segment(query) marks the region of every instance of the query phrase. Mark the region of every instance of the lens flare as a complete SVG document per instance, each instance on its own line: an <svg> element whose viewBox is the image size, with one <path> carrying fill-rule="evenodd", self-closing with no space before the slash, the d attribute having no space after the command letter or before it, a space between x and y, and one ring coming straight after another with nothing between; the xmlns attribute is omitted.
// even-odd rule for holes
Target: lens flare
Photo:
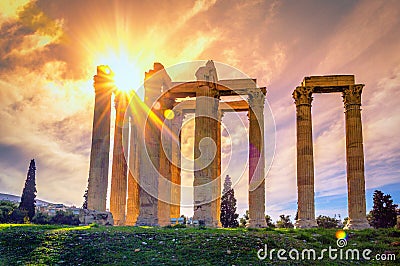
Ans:
<svg viewBox="0 0 400 266"><path fill-rule="evenodd" d="M157 101L154 105L153 108L156 110L160 110L161 106L160 102Z"/></svg>
<svg viewBox="0 0 400 266"><path fill-rule="evenodd" d="M172 120L173 119L175 115L173 110L169 109L168 109L164 111L164 117L169 120Z"/></svg>
<svg viewBox="0 0 400 266"><path fill-rule="evenodd" d="M347 233L343 230L338 230L336 233L336 238L339 239L346 239L347 237Z"/></svg>

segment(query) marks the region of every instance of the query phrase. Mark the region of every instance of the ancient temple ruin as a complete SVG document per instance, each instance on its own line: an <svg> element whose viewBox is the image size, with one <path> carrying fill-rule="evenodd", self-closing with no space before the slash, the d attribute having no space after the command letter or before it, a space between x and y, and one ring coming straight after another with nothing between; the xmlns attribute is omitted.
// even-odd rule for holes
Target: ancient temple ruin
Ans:
<svg viewBox="0 0 400 266"><path fill-rule="evenodd" d="M355 84L354 75L337 75L335 76L319 76L305 77L301 85L294 90L293 95L296 106L297 136L297 177L298 199L298 218L296 222L296 227L303 228L316 227L314 200L314 173L313 150L311 109L312 93L341 93L343 98L345 113L346 143L347 175L348 197L348 208L349 216L347 228L358 229L370 228L366 216L365 185L364 168L364 159L361 114L361 95L364 84Z"/></svg>
<svg viewBox="0 0 400 266"><path fill-rule="evenodd" d="M264 139L264 107L266 87L257 87L255 79L241 79L219 80L213 61L208 61L206 65L200 68L194 73L195 81L187 82L173 82L161 64L155 62L153 70L146 72L144 86L144 101L115 89L112 79L112 71L106 66L99 66L94 80L95 100L88 192L88 209L106 211L106 204L109 166L111 97L114 92L116 113L113 152L110 201L110 210L113 215L115 225L140 225L161 226L170 225L171 218L180 217L181 187L181 142L180 131L184 117L189 113L195 113L194 170L194 214L193 219L207 226L220 227L221 170L221 120L225 112L247 112L249 121L248 137L249 141L249 227L266 227L265 214L265 162ZM297 111L297 174L298 196L298 219L295 226L303 228L316 226L314 203L314 175L311 112L312 93L342 92L344 100L346 113L346 135L347 173L349 197L349 228L367 228L365 212L364 158L363 153L360 110L362 85L354 83L354 76L325 76L305 78L302 84L293 93ZM232 101L224 101L224 97L240 95L242 100Z"/></svg>
<svg viewBox="0 0 400 266"><path fill-rule="evenodd" d="M116 225L170 225L170 218L178 218L180 214L180 156L180 138L162 140L160 124L178 136L186 113L195 113L194 180L194 219L207 226L216 227L220 226L221 171L221 120L225 112L248 111L249 123L249 199L250 227L265 227L265 196L264 119L263 114L266 89L257 87L254 79L219 80L213 61L208 61L206 66L199 68L195 75L197 81L187 82L173 82L161 64L155 62L154 69L146 73L144 85L145 90L144 103L148 110L136 116L147 117L146 121L141 121L133 114L126 116L129 111L128 104L141 105L133 99L129 101L127 95L114 89L112 85L112 74L106 66L99 66L94 80L95 94L95 114L93 124L93 133L88 192L88 208L103 211L106 207L108 162L109 158L111 93L115 92L115 103L116 113L111 184L110 207ZM242 95L249 100L223 102L224 96ZM173 112L173 118L168 118L168 111ZM122 135L131 136L124 139ZM213 142L215 149L210 148ZM129 150L128 157L125 150Z"/></svg>

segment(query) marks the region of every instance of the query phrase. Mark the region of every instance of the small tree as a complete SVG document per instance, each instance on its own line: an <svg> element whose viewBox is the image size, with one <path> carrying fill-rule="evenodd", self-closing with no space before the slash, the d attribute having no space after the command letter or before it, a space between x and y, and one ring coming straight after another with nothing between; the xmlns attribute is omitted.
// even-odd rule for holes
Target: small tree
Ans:
<svg viewBox="0 0 400 266"><path fill-rule="evenodd" d="M276 223L276 226L279 228L293 228L294 226L292 222L290 220L290 215L280 215L280 221L279 219Z"/></svg>
<svg viewBox="0 0 400 266"><path fill-rule="evenodd" d="M268 215L265 215L265 217L266 223L268 227L274 228L277 226L272 222L272 218Z"/></svg>
<svg viewBox="0 0 400 266"><path fill-rule="evenodd" d="M35 214L35 206L36 200L35 202L36 195L37 189L36 191L35 174L36 168L34 159L32 159L30 163L30 164L26 179L25 184L21 198L21 201L19 207L18 207L21 212L25 211L27 216L25 216L29 218L29 221L31 221Z"/></svg>
<svg viewBox="0 0 400 266"><path fill-rule="evenodd" d="M240 226L242 227L246 227L247 223L248 225L249 219L249 210L246 210L245 215L244 213L242 218L240 218Z"/></svg>
<svg viewBox="0 0 400 266"><path fill-rule="evenodd" d="M339 224L340 221L335 218L331 218L333 217L319 215L316 220L317 221L318 227L325 228L336 228L340 225Z"/></svg>
<svg viewBox="0 0 400 266"><path fill-rule="evenodd" d="M238 214L236 214L236 200L234 195L234 191L231 186L232 186L232 183L230 178L228 174L225 179L223 193L221 200L221 212L220 217L221 223L223 227L238 227L239 225L238 220L237 222Z"/></svg>
<svg viewBox="0 0 400 266"><path fill-rule="evenodd" d="M397 205L393 204L393 200L389 194L384 195L381 191L375 190L373 197L373 208L371 212L371 225L375 228L386 228L395 227L397 219L396 210Z"/></svg>
<svg viewBox="0 0 400 266"><path fill-rule="evenodd" d="M88 207L88 189L86 189L83 196L84 200L83 204L82 205L82 209L87 209Z"/></svg>

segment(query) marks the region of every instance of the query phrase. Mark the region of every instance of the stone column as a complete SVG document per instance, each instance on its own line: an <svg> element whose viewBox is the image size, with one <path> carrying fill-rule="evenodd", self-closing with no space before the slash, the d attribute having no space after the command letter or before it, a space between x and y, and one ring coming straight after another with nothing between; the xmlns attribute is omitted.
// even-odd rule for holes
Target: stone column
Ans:
<svg viewBox="0 0 400 266"><path fill-rule="evenodd" d="M221 128L222 120L224 113L221 109L218 112L218 119L217 140L217 165L218 169L217 180L217 198L216 203L217 215L216 213L218 223L218 227L222 227L222 225L220 221L221 211L221 181L222 177L221 176L222 172L221 161Z"/></svg>
<svg viewBox="0 0 400 266"><path fill-rule="evenodd" d="M161 105L161 121L163 122L162 133L160 140L160 152L159 172L158 203L158 222L160 226L165 226L170 225L171 211L171 171L172 143L171 129L172 125L171 120L173 117L173 112L172 110L175 100L169 97L168 93L165 93L159 101Z"/></svg>
<svg viewBox="0 0 400 266"><path fill-rule="evenodd" d="M139 214L139 186L138 182L139 174L139 162L138 139L138 135L137 128L135 124L136 122L132 116L130 119L130 140L129 157L128 180L128 191L127 206L126 221L126 225L135 225L137 218Z"/></svg>
<svg viewBox="0 0 400 266"><path fill-rule="evenodd" d="M112 166L111 192L110 197L110 210L113 215L114 221L114 225L125 225L126 200L127 188L127 164L124 152L123 143L123 131L125 114L127 106L127 96L122 92L116 91L115 100L116 115L114 137L113 157Z"/></svg>
<svg viewBox="0 0 400 266"><path fill-rule="evenodd" d="M361 94L364 85L360 84L355 85L351 85L343 90L343 98L345 110L346 140L347 177L348 193L348 207L349 217L347 225L344 227L347 229L364 229L370 227L366 217L365 181L364 172L364 164L363 141L362 131L361 112L360 108L361 104Z"/></svg>
<svg viewBox="0 0 400 266"><path fill-rule="evenodd" d="M249 111L248 115L249 119L249 223L248 227L255 228L266 227L265 214L265 163L264 140L264 115L263 113L264 109L265 95L260 91L250 92L248 100L249 106Z"/></svg>
<svg viewBox="0 0 400 266"><path fill-rule="evenodd" d="M140 157L139 182L140 186L139 191L140 210L136 225L143 226L155 226L159 225L158 216L158 188L159 176L160 154L160 124L161 114L157 102L161 92L161 87L165 84L164 79L167 80L169 78L164 70L162 64L154 63L154 70L145 73L145 80L144 84L145 90L145 98L144 102L148 109L145 111L141 111L140 115L141 119L139 129L139 149Z"/></svg>
<svg viewBox="0 0 400 266"><path fill-rule="evenodd" d="M218 93L214 82L199 81L196 96L195 129L194 158L194 214L193 219L204 225L212 227L217 227L218 223L216 203L217 193L216 179L218 175L217 142L218 119L217 115L219 102Z"/></svg>
<svg viewBox="0 0 400 266"><path fill-rule="evenodd" d="M172 185L171 192L171 218L179 218L180 216L181 189L181 136L180 132L184 115L183 115L182 111L175 111L175 115L172 121L172 128L171 128L173 136L171 149L172 151L171 157L172 161L171 168L171 181Z"/></svg>
<svg viewBox="0 0 400 266"><path fill-rule="evenodd" d="M106 211L106 204L108 181L109 158L110 142L110 127L111 105L111 100L112 88L110 85L110 69L106 66L97 66L97 73L94 77L95 100L94 111L90 164L88 186L88 209L100 211Z"/></svg>
<svg viewBox="0 0 400 266"><path fill-rule="evenodd" d="M298 199L298 218L295 223L296 228L305 228L316 227L317 225L315 218L314 193L314 174L313 151L312 128L311 107L313 87L297 87L292 94L295 101L296 107L297 140L297 177Z"/></svg>

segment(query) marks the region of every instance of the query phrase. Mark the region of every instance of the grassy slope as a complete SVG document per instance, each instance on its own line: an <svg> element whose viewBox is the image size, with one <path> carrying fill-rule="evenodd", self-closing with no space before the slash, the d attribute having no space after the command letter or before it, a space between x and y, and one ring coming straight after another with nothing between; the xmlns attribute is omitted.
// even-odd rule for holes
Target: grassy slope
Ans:
<svg viewBox="0 0 400 266"><path fill-rule="evenodd" d="M305 248L320 250L329 246L337 249L335 234L336 230L313 229L305 230L289 230L285 229L267 230L228 229L166 228L120 227L92 227L88 226L76 227L21 225L0 225L0 265L64 265L123 265L146 264L158 265L162 264L171 265L255 265L271 263L268 259L261 261L256 257L257 250L267 244L269 250L283 248L287 250L294 248L301 250ZM348 244L346 248L371 249L373 255L380 253L391 252L396 254L398 263L400 259L400 248L392 243L400 240L400 230L388 229L386 230L366 230L349 232ZM366 264L366 261L349 261L341 260L331 261L326 254L324 262L316 261L322 265ZM275 254L275 262L282 265L297 264L315 264L315 261L278 261ZM370 265L378 261L368 261Z"/></svg>

